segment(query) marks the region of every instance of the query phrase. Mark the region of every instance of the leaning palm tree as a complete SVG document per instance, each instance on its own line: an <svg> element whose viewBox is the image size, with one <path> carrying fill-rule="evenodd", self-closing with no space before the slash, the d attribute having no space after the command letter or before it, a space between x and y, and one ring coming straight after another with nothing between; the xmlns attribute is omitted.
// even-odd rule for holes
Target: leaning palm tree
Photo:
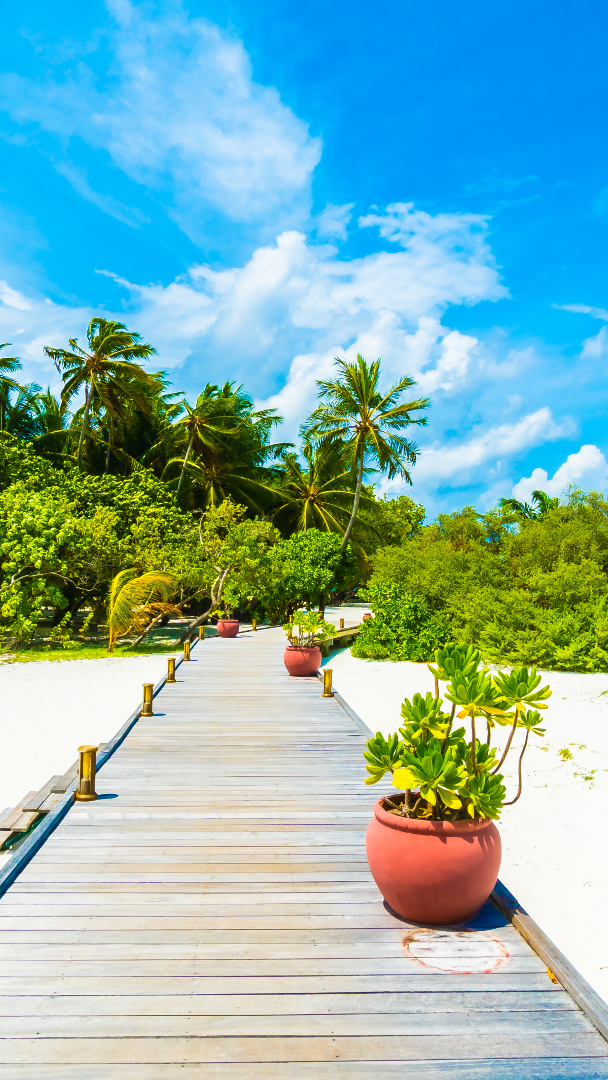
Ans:
<svg viewBox="0 0 608 1080"><path fill-rule="evenodd" d="M121 397L138 383L146 383L150 377L135 361L147 358L156 352L152 346L141 341L141 335L128 331L123 323L98 317L91 320L87 329L88 351L81 348L76 339L69 339L70 350L45 346L44 351L55 363L63 378L64 385L61 399L66 406L76 394L84 388L85 396L78 447L78 468L82 470L83 448L93 399L97 397L103 406L110 408L112 395Z"/></svg>
<svg viewBox="0 0 608 1080"><path fill-rule="evenodd" d="M175 575L162 571L151 571L140 576L137 568L129 568L119 572L112 581L108 601L108 624L109 636L108 651L112 652L119 637L132 630L140 634L138 641L157 623L168 614L182 615L180 610L168 602L170 597L175 590L176 580Z"/></svg>
<svg viewBox="0 0 608 1080"><path fill-rule="evenodd" d="M304 437L319 442L339 439L343 441L356 483L351 515L343 537L342 546L343 550L350 537L358 512L364 471L371 466L388 475L389 479L399 475L408 483L412 482L407 466L415 463L419 448L402 434L409 425L426 425L426 416L412 417L412 413L427 409L430 403L429 399L416 399L405 403L399 401L405 390L415 385L415 381L405 375L385 393L379 392L380 360L369 364L358 354L354 363L336 357L338 378L317 381L318 397L324 399L301 429Z"/></svg>
<svg viewBox="0 0 608 1080"><path fill-rule="evenodd" d="M301 464L296 454L284 455L284 474L277 490L282 501L273 516L274 522L286 532L303 531L313 528L323 531L344 533L352 511L354 488L352 469L345 463L342 443L324 441L315 447L310 443L305 443L302 450L305 466ZM362 491L360 499L371 504L373 500Z"/></svg>

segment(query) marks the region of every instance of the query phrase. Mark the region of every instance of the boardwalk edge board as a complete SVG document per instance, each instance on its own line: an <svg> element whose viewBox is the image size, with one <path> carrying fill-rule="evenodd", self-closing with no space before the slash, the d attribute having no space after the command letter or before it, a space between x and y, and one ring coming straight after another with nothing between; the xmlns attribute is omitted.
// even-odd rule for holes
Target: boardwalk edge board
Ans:
<svg viewBox="0 0 608 1080"><path fill-rule="evenodd" d="M0 870L0 898L5 893L32 858L64 818L74 801L74 793L78 783L77 775L54 808L50 810L27 838L17 849ZM141 704L139 704L115 735L107 743L103 744L103 750L97 758L97 772L106 763L122 743L141 715ZM154 685L153 698L161 691L167 681L167 673ZM176 671L183 662L183 656L176 661Z"/></svg>
<svg viewBox="0 0 608 1080"><path fill-rule="evenodd" d="M529 915L509 890L498 880L490 898L495 905L528 943L563 987L567 990L578 1005L604 1038L608 1041L608 1006L560 950ZM347 714L366 736L373 737L373 733L365 723L338 692L334 690L334 698ZM321 681L323 677L321 670L317 676Z"/></svg>
<svg viewBox="0 0 608 1080"><path fill-rule="evenodd" d="M490 899L534 950L550 971L571 996L605 1039L608 1040L608 1006L578 971L528 914L506 887L498 880Z"/></svg>

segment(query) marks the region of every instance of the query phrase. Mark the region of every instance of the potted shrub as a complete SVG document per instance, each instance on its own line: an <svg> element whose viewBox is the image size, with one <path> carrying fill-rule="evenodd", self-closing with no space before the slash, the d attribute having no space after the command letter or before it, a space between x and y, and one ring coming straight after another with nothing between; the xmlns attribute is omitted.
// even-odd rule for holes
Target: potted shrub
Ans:
<svg viewBox="0 0 608 1080"><path fill-rule="evenodd" d="M217 618L217 628L219 636L223 638L233 638L237 636L239 629L239 620L231 617L238 603L238 598L232 595L230 587L224 584L220 603L216 609L211 612L212 616Z"/></svg>
<svg viewBox="0 0 608 1080"><path fill-rule="evenodd" d="M320 667L322 654L317 643L325 639L335 632L335 626L325 621L320 615L318 611L310 611L300 610L295 612L290 622L284 624L283 628L290 643L286 648L284 654L284 663L290 675L297 676L308 676L316 674ZM293 643L297 638L297 644Z"/></svg>
<svg viewBox="0 0 608 1080"><path fill-rule="evenodd" d="M456 924L470 919L487 899L496 883L501 859L500 836L495 824L503 806L515 804L522 791L522 760L531 734L543 736L539 714L551 692L534 669L519 667L506 674L493 674L481 666L481 654L470 645L450 645L435 652L436 664L428 666L435 679L435 694L416 695L401 706L405 725L387 739L379 733L368 741L365 757L370 775L365 783L376 784L388 771L399 793L379 799L374 808L374 815L367 832L367 855L372 874L387 903L398 914L411 921L440 925ZM518 730L524 735L519 755L517 793L507 803L501 770ZM503 752L491 746L492 733L497 724L507 729ZM446 682L445 696L452 709L443 712L438 682ZM477 737L480 723L485 729L485 739ZM466 727L455 727L455 720L465 720Z"/></svg>

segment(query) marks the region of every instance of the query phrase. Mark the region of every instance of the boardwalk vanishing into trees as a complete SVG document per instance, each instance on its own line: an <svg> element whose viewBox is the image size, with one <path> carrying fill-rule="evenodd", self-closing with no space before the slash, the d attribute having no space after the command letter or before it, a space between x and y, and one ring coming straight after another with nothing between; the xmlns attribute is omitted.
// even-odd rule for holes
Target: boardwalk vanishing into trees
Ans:
<svg viewBox="0 0 608 1080"><path fill-rule="evenodd" d="M472 926L425 935L387 911L366 866L365 831L379 789L363 786L365 736L334 699L323 700L318 680L288 678L282 660L284 637L280 629L266 629L230 640L207 639L154 701L155 716L140 719L98 775L98 802L75 804L0 901L0 1079L57 1080L344 1080L460 1078L464 1080L563 1077L608 1078L608 1044L513 927L489 903Z"/></svg>

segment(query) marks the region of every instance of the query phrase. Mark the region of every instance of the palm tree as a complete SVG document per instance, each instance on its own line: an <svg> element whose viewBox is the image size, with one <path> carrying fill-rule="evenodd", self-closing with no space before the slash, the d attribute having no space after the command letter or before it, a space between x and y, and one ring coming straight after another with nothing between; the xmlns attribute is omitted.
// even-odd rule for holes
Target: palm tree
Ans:
<svg viewBox="0 0 608 1080"><path fill-rule="evenodd" d="M354 482L351 468L344 466L343 443L323 441L315 447L309 442L304 444L302 452L307 467L302 467L296 454L286 455L284 459L284 478L277 489L282 501L273 516L275 521L290 533L315 528L323 531L344 533L352 511ZM374 503L363 491L360 499Z"/></svg>
<svg viewBox="0 0 608 1080"><path fill-rule="evenodd" d="M132 394L137 384L144 384L151 378L134 360L145 359L156 352L152 346L141 341L141 335L129 331L123 323L98 317L91 320L87 330L88 352L82 349L75 338L69 340L70 350L45 346L44 351L55 363L63 378L62 402L66 405L84 386L86 395L82 416L78 449L78 468L82 471L83 446L93 400L96 396L103 407L111 411L114 402Z"/></svg>
<svg viewBox="0 0 608 1080"><path fill-rule="evenodd" d="M412 417L412 412L428 409L430 403L429 399L418 399L403 403L400 399L405 390L416 384L410 377L404 376L384 394L379 391L380 359L369 365L359 353L355 362L349 362L339 358L335 359L339 374L335 379L317 381L318 395L324 401L314 411L302 430L305 437L319 442L339 439L343 441L356 483L352 512L342 540L342 550L346 546L356 519L359 505L364 471L372 465L392 478L400 474L407 483L413 482L406 466L415 463L419 448L401 433L411 424L424 425L428 422L426 416Z"/></svg>
<svg viewBox="0 0 608 1080"><path fill-rule="evenodd" d="M173 574L163 571L151 571L140 576L137 568L130 568L121 571L115 576L111 584L108 600L108 624L109 636L108 651L113 652L118 637L130 630L135 631L143 636L156 623L169 614L181 615L181 611L168 601L175 589L176 579Z"/></svg>
<svg viewBox="0 0 608 1080"><path fill-rule="evenodd" d="M146 456L147 460L158 460L159 453L169 457L162 474L164 479L178 465L180 470L176 495L180 495L187 475L205 491L204 500L206 505L215 504L230 493L258 512L259 508L253 489L257 488L258 496L264 488L270 493L270 482L275 477L263 469L266 459L279 456L290 444L268 444L268 436L272 426L280 421L273 409L254 412L252 399L240 386L233 390L233 382L227 382L221 388L214 384L207 384L192 407L185 400L181 405L185 414L165 426L160 439Z"/></svg>
<svg viewBox="0 0 608 1080"><path fill-rule="evenodd" d="M550 510L559 506L559 498L551 498L544 491L536 489L532 493L532 505L526 502L521 502L514 498L501 498L499 504L502 509L508 511L515 513L524 520L529 521L537 520L545 516Z"/></svg>
<svg viewBox="0 0 608 1080"><path fill-rule="evenodd" d="M38 435L41 428L39 398L41 389L39 385L33 383L17 387L17 396L13 402L10 396L12 388L9 388L0 407L0 429L9 433L21 440L30 441Z"/></svg>
<svg viewBox="0 0 608 1080"><path fill-rule="evenodd" d="M9 374L21 369L22 365L19 359L15 357L2 356L0 359L0 430L6 430L6 414L10 407L10 396L12 391L19 391L20 386ZM9 343L0 344L0 350L8 347Z"/></svg>

